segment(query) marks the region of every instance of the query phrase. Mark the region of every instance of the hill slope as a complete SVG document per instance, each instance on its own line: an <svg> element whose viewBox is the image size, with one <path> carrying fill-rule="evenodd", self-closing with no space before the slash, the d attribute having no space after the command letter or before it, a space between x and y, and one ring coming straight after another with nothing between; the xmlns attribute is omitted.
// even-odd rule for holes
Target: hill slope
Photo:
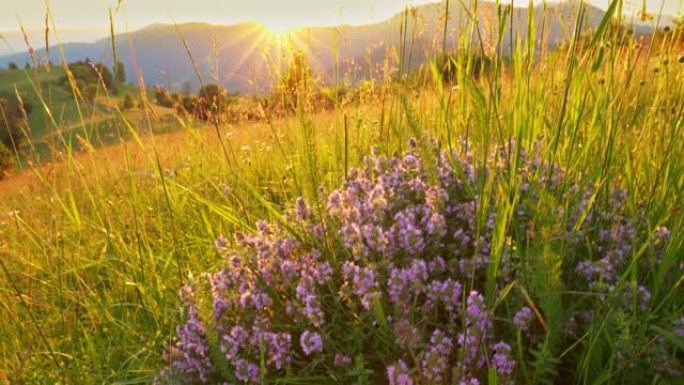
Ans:
<svg viewBox="0 0 684 385"><path fill-rule="evenodd" d="M21 95L25 102L33 107L28 116L29 124L33 131L33 137L39 137L47 133L52 125L47 114L43 113L44 109L40 107L42 103L38 96L38 91L44 95L48 95L43 100L52 113L54 120L58 124L78 119L78 112L72 95L55 83L64 75L64 70L59 67L53 67L50 72L41 71L40 77L36 78L31 71L17 70L0 70L0 96L11 97L17 92Z"/></svg>
<svg viewBox="0 0 684 385"><path fill-rule="evenodd" d="M114 138L114 131L120 136L124 130L116 116L116 107L125 95L130 94L136 99L140 89L129 84L119 84L117 95L106 95L100 90L92 102L76 101L72 93L59 83L66 70L54 65L49 71L41 67L39 71L27 70L0 70L0 98L15 99L17 93L20 95L28 113L28 126L27 130L30 140L24 140L22 144L26 150L30 146L38 152L42 160L49 159L51 143L67 143L79 148L79 136L89 138L91 144L103 144L111 142ZM158 128L162 131L167 129L168 116L174 110L154 105L150 107L162 121ZM125 115L130 121L139 122L143 117L143 111L137 108L125 111Z"/></svg>

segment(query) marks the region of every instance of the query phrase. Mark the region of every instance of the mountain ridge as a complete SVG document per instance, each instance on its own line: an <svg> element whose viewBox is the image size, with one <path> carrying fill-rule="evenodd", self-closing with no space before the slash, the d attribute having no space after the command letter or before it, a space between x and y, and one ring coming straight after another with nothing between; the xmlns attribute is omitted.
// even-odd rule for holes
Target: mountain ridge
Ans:
<svg viewBox="0 0 684 385"><path fill-rule="evenodd" d="M296 50L308 47L312 68L331 77L332 68L338 67L342 73L350 70L355 78L363 78L376 69L369 62L377 64L382 60L388 47L398 46L401 39L399 33L404 13L399 13L386 20L376 23L360 25L343 25L331 27L306 27L292 29L285 35L272 32L258 23L246 22L226 26L202 22L193 22L176 25L156 23L129 33L116 34L117 60L124 62L129 81L137 79L138 68L146 84L161 84L173 89L188 81L195 89L198 85L192 61L188 58L183 39L187 44L200 73L208 81L214 81L234 92L254 92L254 88L268 87L268 77L282 69L282 63L287 62L287 47ZM405 55L413 59L413 66L418 65L441 48L441 37L443 33L443 7L438 3L418 6L406 21L407 37L412 38L412 32L420 30ZM566 2L549 5L543 9L535 6L533 13L537 26L546 22L548 43L552 47L565 40L563 23L572 26L578 5ZM93 43L66 43L60 47L68 62L87 58L112 65L111 37L105 37ZM498 25L496 6L491 2L481 0L478 4L478 16L483 39L494 40L487 31L495 30ZM526 40L529 9L515 7L506 25ZM463 9L458 6L450 9L447 45L453 47L458 38L458 26L462 24L467 16ZM585 22L588 29L595 28L606 13L601 8L586 4ZM0 67L10 62L31 62L27 52L0 56ZM59 62L59 49L50 47L50 61ZM635 25L636 33L647 33L653 29ZM44 48L34 50L35 55L45 58L48 54ZM506 36L503 43L504 49L510 45L510 36ZM337 54L333 50L333 42L337 42ZM338 66L334 65L336 54L339 59Z"/></svg>

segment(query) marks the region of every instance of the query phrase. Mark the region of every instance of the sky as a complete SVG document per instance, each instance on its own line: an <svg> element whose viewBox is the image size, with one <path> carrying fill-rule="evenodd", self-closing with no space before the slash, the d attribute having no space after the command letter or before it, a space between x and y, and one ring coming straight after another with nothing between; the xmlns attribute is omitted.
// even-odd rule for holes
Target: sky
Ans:
<svg viewBox="0 0 684 385"><path fill-rule="evenodd" d="M47 0L50 5L54 23L58 29L73 30L107 30L109 25L108 10L116 8L120 1L121 5L115 16L117 28L138 29L153 23L169 23L174 19L178 22L200 21L218 24L231 24L248 21L261 23L274 30L281 31L291 28L313 25L363 24L385 20L402 9L407 3L416 5L437 1L435 0ZM20 19L27 30L42 29L44 25L45 9L46 0L0 0L0 32L18 31ZM684 11L684 0L645 0L650 12L657 12L663 1L665 13L675 14L679 11ZM623 0L635 9L640 8L643 0ZM588 1L605 9L610 0L588 0ZM519 0L520 5L526 4L528 0Z"/></svg>

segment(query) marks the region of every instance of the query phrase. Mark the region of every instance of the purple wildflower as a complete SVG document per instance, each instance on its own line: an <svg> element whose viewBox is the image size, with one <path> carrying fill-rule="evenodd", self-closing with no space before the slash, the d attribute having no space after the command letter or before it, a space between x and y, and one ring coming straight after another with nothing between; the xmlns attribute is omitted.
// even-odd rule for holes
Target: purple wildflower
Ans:
<svg viewBox="0 0 684 385"><path fill-rule="evenodd" d="M369 309L374 296L377 294L377 284L375 276L375 271L369 267L361 267L350 261L346 261L343 267L343 273L345 280L345 284L353 288L353 292L361 299L361 304L365 309Z"/></svg>
<svg viewBox="0 0 684 385"><path fill-rule="evenodd" d="M460 283L449 278L443 281L435 280L430 283L427 290L427 300L426 304L431 307L433 304L442 303L446 311L453 313L459 309L461 301L462 289Z"/></svg>
<svg viewBox="0 0 684 385"><path fill-rule="evenodd" d="M443 380L449 366L449 359L452 351L453 345L452 341L445 333L438 329L436 329L432 335L424 357L422 361L422 376L430 383L441 383Z"/></svg>
<svg viewBox="0 0 684 385"><path fill-rule="evenodd" d="M259 367L255 364L244 359L240 359L233 360L233 364L235 371L235 375L239 381L255 384L259 383L260 372Z"/></svg>
<svg viewBox="0 0 684 385"><path fill-rule="evenodd" d="M404 361L400 359L395 364L388 366L387 371L387 376L389 381L389 385L413 385L414 383L413 379L409 373L408 367Z"/></svg>
<svg viewBox="0 0 684 385"><path fill-rule="evenodd" d="M263 334L263 338L266 346L268 364L272 365L277 369L281 369L286 365L290 363L291 357L291 335L288 333L278 333L268 332Z"/></svg>
<svg viewBox="0 0 684 385"><path fill-rule="evenodd" d="M467 299L466 319L468 326L473 326L481 331L487 331L492 325L489 319L486 311L486 307L484 303L484 297L476 291L471 291Z"/></svg>
<svg viewBox="0 0 684 385"><path fill-rule="evenodd" d="M220 348L222 352L226 357L229 360L236 358L238 354L241 349L249 340L249 332L239 325L234 325L231 329L229 333L223 335L222 340L220 344Z"/></svg>
<svg viewBox="0 0 684 385"><path fill-rule="evenodd" d="M309 209L305 201L302 197L299 197L296 201L296 218L298 221L302 221L307 220L310 216L311 214Z"/></svg>
<svg viewBox="0 0 684 385"><path fill-rule="evenodd" d="M323 352L323 342L320 334L315 332L311 332L306 330L301 334L300 343L302 349L306 355L310 355L315 352Z"/></svg>
<svg viewBox="0 0 684 385"><path fill-rule="evenodd" d="M469 375L466 376L466 377L462 379L459 383L459 385L480 385L480 383L478 379Z"/></svg>
<svg viewBox="0 0 684 385"><path fill-rule="evenodd" d="M510 357L511 347L507 343L503 342L499 342L492 346L495 353L492 359L492 365L499 375L504 376L508 376L512 375L515 365L515 361Z"/></svg>
<svg viewBox="0 0 684 385"><path fill-rule="evenodd" d="M227 251L229 245L229 241L222 235L221 235L215 240L215 244L216 248L219 253L223 253Z"/></svg>
<svg viewBox="0 0 684 385"><path fill-rule="evenodd" d="M520 328L524 332L529 332L530 323L534 317L534 315L530 308L525 305L522 309L515 314L513 319L513 323Z"/></svg>
<svg viewBox="0 0 684 385"><path fill-rule="evenodd" d="M683 316L678 319L674 321L673 320L673 325L677 328L674 330L674 334L680 337L684 337L684 316Z"/></svg>
<svg viewBox="0 0 684 385"><path fill-rule="evenodd" d="M350 365L351 363L351 357L339 352L337 352L334 357L333 364L334 366L339 367L345 367Z"/></svg>
<svg viewBox="0 0 684 385"><path fill-rule="evenodd" d="M486 358L480 348L483 341L489 336L489 332L492 327L492 323L487 314L484 299L477 291L472 291L467 299L466 318L466 329L458 335L457 341L462 348L464 356L463 360L466 365L473 365L479 369L485 364Z"/></svg>
<svg viewBox="0 0 684 385"><path fill-rule="evenodd" d="M395 323L393 328L396 339L398 346L404 349L411 350L415 349L420 339L419 330L406 319L402 319Z"/></svg>
<svg viewBox="0 0 684 385"><path fill-rule="evenodd" d="M196 376L200 382L204 383L208 382L210 376L213 371L213 366L209 354L208 338L205 324L198 319L194 303L192 301L192 291L189 286L185 286L181 291L186 303L188 313L188 317L185 323L177 327L177 341L165 351L165 357L172 367L185 375Z"/></svg>
<svg viewBox="0 0 684 385"><path fill-rule="evenodd" d="M667 241L669 239L670 235L670 230L665 227L661 226L657 226L655 230L655 234L654 239L656 244Z"/></svg>

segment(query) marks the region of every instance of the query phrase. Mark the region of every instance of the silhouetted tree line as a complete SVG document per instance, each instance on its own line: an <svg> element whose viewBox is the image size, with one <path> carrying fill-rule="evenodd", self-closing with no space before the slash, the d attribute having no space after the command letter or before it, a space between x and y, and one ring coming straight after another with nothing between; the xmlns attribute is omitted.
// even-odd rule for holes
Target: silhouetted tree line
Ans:
<svg viewBox="0 0 684 385"><path fill-rule="evenodd" d="M192 117L201 120L206 121L213 117L217 117L223 113L228 105L234 100L235 96L229 95L227 91L216 84L212 83L205 85L199 89L197 93L173 93L160 86L155 86L154 96L154 100L156 104L164 107L176 109L178 114Z"/></svg>
<svg viewBox="0 0 684 385"><path fill-rule="evenodd" d="M123 84L126 80L125 68L122 62L117 62L114 66L113 72L106 66L102 63L93 63L87 58L82 61L78 61L68 64L67 68L73 79L75 86L84 98L89 101L93 101L98 92L98 88L102 87L109 92L113 94L117 94L119 85ZM69 77L69 74L65 74L58 80L58 84L68 91L72 91L72 84Z"/></svg>
<svg viewBox="0 0 684 385"><path fill-rule="evenodd" d="M22 128L26 121L27 116L32 110L32 105L19 98L14 94L0 94L0 180L6 176L7 171L13 167L14 163L16 149L21 145L25 138Z"/></svg>

